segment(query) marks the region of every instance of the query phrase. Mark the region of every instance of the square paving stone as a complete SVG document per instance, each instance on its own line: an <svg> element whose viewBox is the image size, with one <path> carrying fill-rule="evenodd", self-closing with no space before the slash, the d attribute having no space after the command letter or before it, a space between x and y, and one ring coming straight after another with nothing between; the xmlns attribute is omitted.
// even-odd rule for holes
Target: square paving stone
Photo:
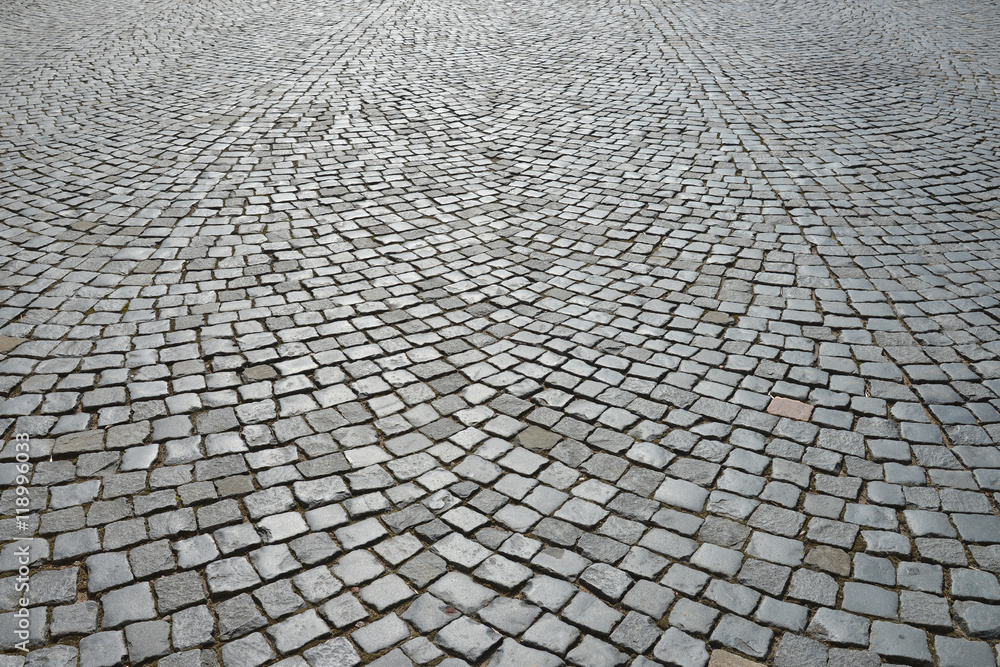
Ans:
<svg viewBox="0 0 1000 667"><path fill-rule="evenodd" d="M1000 586L995 575L983 571L966 569L951 569L950 574L950 589L952 597L980 600L986 602L1000 601Z"/></svg>
<svg viewBox="0 0 1000 667"><path fill-rule="evenodd" d="M568 663L582 667L590 667L598 665L624 665L628 659L628 655L616 649L613 645L588 635L575 648L571 650L567 656Z"/></svg>
<svg viewBox="0 0 1000 667"><path fill-rule="evenodd" d="M320 608L320 612L330 623L335 628L342 629L368 617L369 613L349 591L327 602Z"/></svg>
<svg viewBox="0 0 1000 667"><path fill-rule="evenodd" d="M754 619L764 624L795 632L800 632L806 628L809 612L807 607L777 600L768 596L764 596L754 615Z"/></svg>
<svg viewBox="0 0 1000 667"><path fill-rule="evenodd" d="M710 644L728 647L758 658L763 658L768 653L773 637L773 631L736 616L725 615L718 623L710 638Z"/></svg>
<svg viewBox="0 0 1000 667"><path fill-rule="evenodd" d="M622 618L622 614L589 593L579 592L562 611L562 617L590 632L603 636L607 636L611 630Z"/></svg>
<svg viewBox="0 0 1000 667"><path fill-rule="evenodd" d="M828 648L821 643L807 638L791 634L785 634L778 645L774 658L774 667L825 667L828 663Z"/></svg>
<svg viewBox="0 0 1000 667"><path fill-rule="evenodd" d="M152 593L148 583L140 583L114 590L104 594L101 599L101 604L103 613L102 622L102 628L117 628L128 623L156 619L156 613Z"/></svg>
<svg viewBox="0 0 1000 667"><path fill-rule="evenodd" d="M585 529L592 529L604 519L608 516L609 512L598 505L579 498L572 498L560 508L554 515L555 518L561 519Z"/></svg>
<svg viewBox="0 0 1000 667"><path fill-rule="evenodd" d="M460 506L450 510L442 515L442 520L463 533L468 534L489 523L490 521L487 517L465 506Z"/></svg>
<svg viewBox="0 0 1000 667"><path fill-rule="evenodd" d="M70 603L77 599L77 585L79 577L79 568L74 567L52 570L44 570L31 576L29 582L30 600L32 604ZM116 559L119 564L124 559Z"/></svg>
<svg viewBox="0 0 1000 667"><path fill-rule="evenodd" d="M412 598L416 595L403 579L393 573L374 581L360 590L360 598L367 604L380 612L397 605L404 601Z"/></svg>
<svg viewBox="0 0 1000 667"><path fill-rule="evenodd" d="M285 574L299 570L302 566L294 557L286 545L267 545L250 553L249 557L254 566L264 580L269 581Z"/></svg>
<svg viewBox="0 0 1000 667"><path fill-rule="evenodd" d="M214 532L213 536L220 551L227 556L243 552L257 546L263 542L251 523L245 523L236 525L223 527Z"/></svg>
<svg viewBox="0 0 1000 667"><path fill-rule="evenodd" d="M503 637L487 626L463 616L441 629L435 637L435 643L446 651L458 654L467 660L474 664L484 655L501 643Z"/></svg>
<svg viewBox="0 0 1000 667"><path fill-rule="evenodd" d="M198 646L210 644L213 639L215 628L215 621L205 604L194 607L189 607L171 615L171 625L170 629L173 647L179 650L189 649Z"/></svg>
<svg viewBox="0 0 1000 667"><path fill-rule="evenodd" d="M631 550L628 546L608 537L588 533L581 535L576 545L582 555L587 558L608 563L617 563ZM642 556L637 555L635 563L641 567ZM652 553L645 549L641 550L645 553Z"/></svg>
<svg viewBox="0 0 1000 667"><path fill-rule="evenodd" d="M727 576L733 576L738 572L743 561L743 554L737 551L711 544L702 544L690 559L692 564L716 574Z"/></svg>
<svg viewBox="0 0 1000 667"><path fill-rule="evenodd" d="M810 520L807 538L817 542L843 548L848 550L853 547L859 530L858 526L851 524L817 517Z"/></svg>
<svg viewBox="0 0 1000 667"><path fill-rule="evenodd" d="M473 581L469 576L458 572L449 572L428 588L429 592L448 603L465 614L473 614L494 599L498 595L494 591Z"/></svg>
<svg viewBox="0 0 1000 667"><path fill-rule="evenodd" d="M187 569L199 566L218 558L219 552L211 535L199 535L194 537L179 541L174 544L174 548L177 555L177 563L180 568Z"/></svg>
<svg viewBox="0 0 1000 667"><path fill-rule="evenodd" d="M943 568L939 565L908 562L900 562L897 567L897 574L896 578L900 586L913 590L918 590L940 594L943 589Z"/></svg>
<svg viewBox="0 0 1000 667"><path fill-rule="evenodd" d="M308 601L313 604L326 600L344 589L342 583L333 576L328 568L319 566L295 576L293 581L298 592Z"/></svg>
<svg viewBox="0 0 1000 667"><path fill-rule="evenodd" d="M189 571L173 575L165 576L154 581L153 586L156 593L157 605L161 614L168 614L179 609L202 601L206 599L204 583L197 572Z"/></svg>
<svg viewBox="0 0 1000 667"><path fill-rule="evenodd" d="M246 557L235 557L210 563L206 568L205 573L209 588L213 594L237 592L250 589L260 584L262 580Z"/></svg>
<svg viewBox="0 0 1000 667"><path fill-rule="evenodd" d="M505 634L516 637L523 633L538 617L542 613L541 609L524 601L503 597L497 597L487 606L479 610L478 615L485 622Z"/></svg>
<svg viewBox="0 0 1000 667"><path fill-rule="evenodd" d="M926 537L924 536L951 538L956 536L956 532L948 520L948 515L944 513L913 509L904 510L904 516L910 529L911 534L917 537Z"/></svg>
<svg viewBox="0 0 1000 667"><path fill-rule="evenodd" d="M444 601L427 592L416 599L400 617L413 626L420 632L426 634L438 629L456 619L461 612Z"/></svg>
<svg viewBox="0 0 1000 667"><path fill-rule="evenodd" d="M579 636L580 632L574 627L563 622L550 613L546 613L537 621L522 635L521 640L524 644L560 655L565 655L569 648Z"/></svg>
<svg viewBox="0 0 1000 667"><path fill-rule="evenodd" d="M456 533L451 533L433 545L432 550L446 560L465 570L470 570L487 558L490 554L489 550L474 542Z"/></svg>
<svg viewBox="0 0 1000 667"><path fill-rule="evenodd" d="M383 573L385 568L374 555L367 551L359 549L348 553L341 557L336 564L332 566L331 572L348 586L354 586L371 580Z"/></svg>
<svg viewBox="0 0 1000 667"><path fill-rule="evenodd" d="M654 499L665 504L694 512L700 512L704 507L709 495L707 490L693 483L683 480L667 478L654 495Z"/></svg>
<svg viewBox="0 0 1000 667"><path fill-rule="evenodd" d="M655 643L660 636L661 632L653 619L643 614L634 611L630 611L610 636L611 642L624 647L637 654L643 654Z"/></svg>
<svg viewBox="0 0 1000 667"><path fill-rule="evenodd" d="M788 591L788 596L795 599L808 601L825 606L833 606L836 600L839 588L835 579L829 575L802 568L794 571Z"/></svg>
<svg viewBox="0 0 1000 667"><path fill-rule="evenodd" d="M959 540L936 538L915 538L915 542L919 555L924 559L947 566L966 567L968 563L965 546Z"/></svg>
<svg viewBox="0 0 1000 667"><path fill-rule="evenodd" d="M686 632L703 635L708 635L719 615L718 611L711 607L682 597L674 606L668 619L669 624Z"/></svg>
<svg viewBox="0 0 1000 667"><path fill-rule="evenodd" d="M425 637L416 637L403 644L402 651L412 660L418 664L426 664L442 656L444 654Z"/></svg>
<svg viewBox="0 0 1000 667"><path fill-rule="evenodd" d="M995 667L996 663L991 647L985 642L941 636L936 636L934 640L935 652L938 658L940 667Z"/></svg>
<svg viewBox="0 0 1000 667"><path fill-rule="evenodd" d="M499 555L493 555L481 563L472 573L475 578L491 584L504 591L509 591L519 587L534 575L531 569L504 557Z"/></svg>
<svg viewBox="0 0 1000 667"><path fill-rule="evenodd" d="M621 569L638 577L649 579L654 579L669 565L670 561L647 549L640 547L632 547L618 565Z"/></svg>
<svg viewBox="0 0 1000 667"><path fill-rule="evenodd" d="M351 637L358 646L366 653L371 654L379 652L401 642L410 636L410 632L405 623L394 613L390 614L351 633Z"/></svg>
<svg viewBox="0 0 1000 667"><path fill-rule="evenodd" d="M94 601L85 601L76 604L56 607L52 609L50 632L52 637L75 634L89 634L97 631L98 603Z"/></svg>
<svg viewBox="0 0 1000 667"><path fill-rule="evenodd" d="M255 589L252 594L264 610L267 615L274 619L280 618L304 608L306 603L293 589L290 580L282 580Z"/></svg>
<svg viewBox="0 0 1000 667"><path fill-rule="evenodd" d="M641 580L631 588L622 600L624 607L638 611L651 617L657 621L662 618L666 611L673 602L675 597L674 593L669 589L649 581Z"/></svg>
<svg viewBox="0 0 1000 667"><path fill-rule="evenodd" d="M794 567L800 565L804 556L804 545L797 540L782 537L756 531L752 534L746 549L746 553L751 556L783 565Z"/></svg>
<svg viewBox="0 0 1000 667"><path fill-rule="evenodd" d="M545 548L532 559L531 564L537 568L564 578L574 578L578 576L591 564L589 560L567 550L555 548Z"/></svg>
<svg viewBox="0 0 1000 667"><path fill-rule="evenodd" d="M127 651L123 633L119 631L103 632L90 635L81 639L79 647L79 656L82 664L98 667L114 667L125 663Z"/></svg>
<svg viewBox="0 0 1000 667"><path fill-rule="evenodd" d="M870 616L877 616L883 618L896 619L899 606L899 596L894 592L868 584L856 582L846 582L843 587L843 594L842 609Z"/></svg>
<svg viewBox="0 0 1000 667"><path fill-rule="evenodd" d="M711 578L709 575L681 564L674 564L661 579L660 583L680 592L690 596L695 596L704 588Z"/></svg>
<svg viewBox="0 0 1000 667"><path fill-rule="evenodd" d="M658 528L653 528L639 541L639 545L646 548L674 559L685 559L695 552L699 544L695 541Z"/></svg>
<svg viewBox="0 0 1000 667"><path fill-rule="evenodd" d="M227 640L243 636L266 625L268 620L260 612L249 595L244 593L231 598L217 604L215 610L219 625L219 635L222 640Z"/></svg>
<svg viewBox="0 0 1000 667"><path fill-rule="evenodd" d="M900 595L899 619L905 623L932 628L942 631L949 631L953 626L953 621L945 598L927 593L914 591L903 591Z"/></svg>
<svg viewBox="0 0 1000 667"><path fill-rule="evenodd" d="M886 531L860 531L865 544L865 551L874 554L883 554L893 556L909 556L912 552L912 545L907 537L896 532Z"/></svg>
<svg viewBox="0 0 1000 667"><path fill-rule="evenodd" d="M398 574L409 580L416 588L423 588L447 571L447 564L445 560L428 551L424 551L404 563L398 570Z"/></svg>
<svg viewBox="0 0 1000 667"><path fill-rule="evenodd" d="M633 583L632 578L620 570L604 563L597 563L588 567L580 577L580 582L597 595L617 602Z"/></svg>
<svg viewBox="0 0 1000 667"><path fill-rule="evenodd" d="M866 554L854 554L854 578L888 586L893 586L896 582L896 574L895 569L889 559L873 557Z"/></svg>
<svg viewBox="0 0 1000 667"><path fill-rule="evenodd" d="M367 546L379 541L388 535L388 531L374 518L369 518L357 523L336 530L335 535L337 540L346 551L350 551L360 547Z"/></svg>
<svg viewBox="0 0 1000 667"><path fill-rule="evenodd" d="M708 516L698 533L699 540L705 541L729 548L741 549L751 531L748 527L731 520L717 517Z"/></svg>
<svg viewBox="0 0 1000 667"><path fill-rule="evenodd" d="M103 591L133 581L132 571L125 554L121 552L96 554L88 557L86 561L88 576L87 588L91 593ZM72 588L75 588L75 580Z"/></svg>
<svg viewBox="0 0 1000 667"><path fill-rule="evenodd" d="M306 565L327 562L335 555L341 551L339 547L326 533L311 533L291 541L289 545L297 560Z"/></svg>
<svg viewBox="0 0 1000 667"><path fill-rule="evenodd" d="M314 610L310 609L271 626L267 629L267 633L272 639L276 648L281 655L294 651L311 642L322 637L329 635L330 631L327 625Z"/></svg>
<svg viewBox="0 0 1000 667"><path fill-rule="evenodd" d="M808 632L821 641L842 645L868 647L869 640L870 621L862 617L838 610L822 607L815 614L808 627Z"/></svg>
<svg viewBox="0 0 1000 667"><path fill-rule="evenodd" d="M141 663L153 658L161 657L170 653L170 624L164 621L157 620L131 624L125 628L126 641L130 662Z"/></svg>
<svg viewBox="0 0 1000 667"><path fill-rule="evenodd" d="M310 667L354 667L361 663L361 659L355 649L345 637L338 637L308 649L302 654Z"/></svg>
<svg viewBox="0 0 1000 667"><path fill-rule="evenodd" d="M987 514L965 514L958 513L950 515L955 524L962 539L971 543L979 543L996 544L1000 543L1000 517Z"/></svg>
<svg viewBox="0 0 1000 667"><path fill-rule="evenodd" d="M520 667L530 665L540 667L558 667L563 664L562 660L555 655L527 647L512 639L507 638L493 655L486 667Z"/></svg>
<svg viewBox="0 0 1000 667"><path fill-rule="evenodd" d="M885 658L903 660L912 664L921 665L932 665L932 660L925 632L911 626L883 621L872 622L870 649Z"/></svg>
<svg viewBox="0 0 1000 667"><path fill-rule="evenodd" d="M328 505L326 506L306 511L304 517L312 530L324 530L340 526L348 522L348 515L341 505Z"/></svg>
<svg viewBox="0 0 1000 667"><path fill-rule="evenodd" d="M954 617L958 625L966 634L979 639L1000 639L1000 605L995 605L965 600L953 603L952 607Z"/></svg>
<svg viewBox="0 0 1000 667"><path fill-rule="evenodd" d="M557 612L565 605L576 592L576 588L571 584L565 581L544 575L537 575L527 584L523 590L524 597L530 601L552 612Z"/></svg>
<svg viewBox="0 0 1000 667"><path fill-rule="evenodd" d="M514 532L521 533L529 531L543 516L535 511L524 506L512 504L507 504L493 515L496 520Z"/></svg>
<svg viewBox="0 0 1000 667"><path fill-rule="evenodd" d="M392 566L397 566L421 550L423 545L417 538L409 534L405 534L382 542L373 548L376 553L384 560Z"/></svg>
<svg viewBox="0 0 1000 667"><path fill-rule="evenodd" d="M255 633L225 644L221 648L222 659L224 667L260 667L275 658L275 654L261 633Z"/></svg>
<svg viewBox="0 0 1000 667"><path fill-rule="evenodd" d="M523 475L531 476L549 461L529 450L522 447L517 447L497 462L499 465L512 470Z"/></svg>
<svg viewBox="0 0 1000 667"><path fill-rule="evenodd" d="M663 634L653 650L653 656L662 663L679 667L703 667L709 662L709 654L704 641L695 638L671 626Z"/></svg>
<svg viewBox="0 0 1000 667"><path fill-rule="evenodd" d="M740 615L748 615L756 606L761 596L758 592L744 586L718 580L712 580L703 597L724 609Z"/></svg>
<svg viewBox="0 0 1000 667"><path fill-rule="evenodd" d="M791 568L755 559L748 559L743 565L738 575L737 579L740 583L773 595L780 596L784 590L791 572Z"/></svg>

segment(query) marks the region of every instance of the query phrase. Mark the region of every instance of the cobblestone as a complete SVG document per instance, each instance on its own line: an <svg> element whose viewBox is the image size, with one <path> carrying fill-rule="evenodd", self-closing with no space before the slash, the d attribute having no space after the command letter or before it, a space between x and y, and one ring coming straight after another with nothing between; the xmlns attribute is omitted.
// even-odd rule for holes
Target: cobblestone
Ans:
<svg viewBox="0 0 1000 667"><path fill-rule="evenodd" d="M998 230L997 12L990 3L686 2L437 3L211 0L195 3L52 2L10 6L0 32L0 310L0 667L139 665L215 667L383 665L879 665L994 665L1000 655L1000 236ZM15 648L19 538L30 538L30 651ZM20 503L15 433L30 435L27 505Z"/></svg>

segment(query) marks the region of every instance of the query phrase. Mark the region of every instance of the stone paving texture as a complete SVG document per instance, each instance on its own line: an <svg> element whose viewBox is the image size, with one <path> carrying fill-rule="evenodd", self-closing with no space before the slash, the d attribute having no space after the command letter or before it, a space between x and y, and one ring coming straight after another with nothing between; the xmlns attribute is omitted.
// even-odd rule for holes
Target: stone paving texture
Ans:
<svg viewBox="0 0 1000 667"><path fill-rule="evenodd" d="M0 666L321 667L364 665L876 665L995 666L1000 635L1000 75L1000 10L993 0L779 2L628 0L367 0L56 1L6 4L0 35L0 309ZM30 545L29 653L16 648L18 545ZM31 435L27 513L18 514L16 434Z"/></svg>

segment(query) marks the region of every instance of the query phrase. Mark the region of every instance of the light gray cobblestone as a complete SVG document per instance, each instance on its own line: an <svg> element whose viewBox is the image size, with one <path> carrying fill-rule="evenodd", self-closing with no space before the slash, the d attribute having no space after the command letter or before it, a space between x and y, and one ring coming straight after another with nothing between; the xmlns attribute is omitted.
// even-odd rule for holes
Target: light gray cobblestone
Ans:
<svg viewBox="0 0 1000 667"><path fill-rule="evenodd" d="M216 667L382 665L875 665L995 665L1000 637L1000 283L997 12L990 2L672 2L630 0L438 3L218 0L195 2L7 3L0 37L0 429L0 665L134 665ZM28 652L15 647L21 566L29 570Z"/></svg>

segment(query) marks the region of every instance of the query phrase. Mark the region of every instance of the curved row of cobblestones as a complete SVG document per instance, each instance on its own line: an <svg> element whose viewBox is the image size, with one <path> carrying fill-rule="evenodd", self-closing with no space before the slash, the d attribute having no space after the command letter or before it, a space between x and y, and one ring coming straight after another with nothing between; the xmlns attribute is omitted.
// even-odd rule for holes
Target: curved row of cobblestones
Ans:
<svg viewBox="0 0 1000 667"><path fill-rule="evenodd" d="M996 1L872 2L549 0L327 2L239 0L56 1L8 6L0 30L0 421L0 667L468 665L868 666L996 667L1000 633L1000 178ZM30 543L29 652L18 650L18 549ZM30 435L29 514L18 513L17 433Z"/></svg>

